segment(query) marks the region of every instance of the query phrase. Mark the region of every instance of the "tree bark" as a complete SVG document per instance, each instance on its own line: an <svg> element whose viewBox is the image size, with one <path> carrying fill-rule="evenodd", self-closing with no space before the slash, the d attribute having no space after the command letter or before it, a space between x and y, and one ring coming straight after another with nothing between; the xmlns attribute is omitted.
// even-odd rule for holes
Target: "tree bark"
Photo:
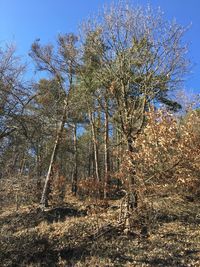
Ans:
<svg viewBox="0 0 200 267"><path fill-rule="evenodd" d="M136 170L135 163L130 156L130 163L129 161L130 167L129 180L128 197L128 201L131 209L137 208L138 204L138 197L136 189ZM134 139L129 136L127 139L127 148L129 153L133 153L134 149Z"/></svg>
<svg viewBox="0 0 200 267"><path fill-rule="evenodd" d="M108 186L109 176L110 169L109 152L109 147L108 149L109 143L109 130L108 113L108 104L106 98L105 101L105 107L104 130L105 131L104 134L104 199L108 198L107 197Z"/></svg>
<svg viewBox="0 0 200 267"><path fill-rule="evenodd" d="M48 207L49 196L50 190L50 180L53 173L53 166L56 160L56 158L59 146L60 141L63 131L66 120L66 116L68 104L67 101L66 101L64 105L62 119L59 127L58 130L52 153L50 162L44 185L41 199L40 203L42 208Z"/></svg>
<svg viewBox="0 0 200 267"><path fill-rule="evenodd" d="M78 165L77 158L78 160L77 155L78 157L77 152L77 126L75 122L73 126L74 130L74 134L73 138L74 144L74 166L73 170L72 183L72 194L73 192L75 196L77 193L77 189L78 189L77 185L78 173Z"/></svg>
<svg viewBox="0 0 200 267"><path fill-rule="evenodd" d="M98 143L96 133L95 122L95 118L93 113L91 112L89 112L90 121L92 129L92 136L93 140L94 152L95 170L96 180L99 181L100 181L99 174L99 170L98 153Z"/></svg>
<svg viewBox="0 0 200 267"><path fill-rule="evenodd" d="M91 167L92 163L92 158L93 152L92 143L93 142L89 141L89 146L88 161L87 176L90 177L91 175L92 165Z"/></svg>

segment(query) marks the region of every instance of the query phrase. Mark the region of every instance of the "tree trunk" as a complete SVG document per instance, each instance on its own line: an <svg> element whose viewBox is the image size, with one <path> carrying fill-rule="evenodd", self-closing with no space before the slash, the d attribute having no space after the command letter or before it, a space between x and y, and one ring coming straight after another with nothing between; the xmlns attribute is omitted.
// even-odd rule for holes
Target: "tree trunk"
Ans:
<svg viewBox="0 0 200 267"><path fill-rule="evenodd" d="M121 141L119 136L119 132L116 126L115 130L116 138L117 152L117 156L116 160L115 164L116 163L115 167L115 171L118 172L120 168L120 143Z"/></svg>
<svg viewBox="0 0 200 267"><path fill-rule="evenodd" d="M92 165L91 167L92 163L92 157L91 157L93 154L93 150L91 146L92 146L92 144L90 140L89 143L89 151L88 156L89 154L88 159L88 165L87 172L87 176L90 177L91 175Z"/></svg>
<svg viewBox="0 0 200 267"><path fill-rule="evenodd" d="M99 178L99 169L98 154L98 143L96 133L95 122L95 118L93 113L91 112L89 112L91 126L92 128L92 136L93 140L94 152L95 170L95 173L97 181L101 180Z"/></svg>
<svg viewBox="0 0 200 267"><path fill-rule="evenodd" d="M108 186L109 176L110 169L109 152L108 146L109 144L109 130L108 113L108 104L106 99L105 102L105 118L104 124L105 122L104 129L104 162L104 199L108 198L107 197Z"/></svg>
<svg viewBox="0 0 200 267"><path fill-rule="evenodd" d="M74 127L74 135L73 139L74 143L74 166L73 170L72 183L72 194L73 192L75 196L77 193L77 182L78 176L77 178L78 172L77 157L78 156L77 153L77 126L75 122L73 129Z"/></svg>
<svg viewBox="0 0 200 267"><path fill-rule="evenodd" d="M129 181L129 186L128 190L129 198L128 196L130 208L131 209L137 208L138 204L138 198L136 188L136 170L135 163L130 156L129 162L130 166ZM134 139L129 136L127 139L127 145L128 151L129 153L133 153L134 149Z"/></svg>
<svg viewBox="0 0 200 267"><path fill-rule="evenodd" d="M56 160L56 158L59 146L60 141L64 127L66 120L66 116L68 104L67 101L66 101L64 105L63 113L61 122L59 127L58 130L52 153L50 162L44 185L41 199L40 203L42 208L44 208L48 206L49 195L50 191L50 181L53 171L53 166Z"/></svg>

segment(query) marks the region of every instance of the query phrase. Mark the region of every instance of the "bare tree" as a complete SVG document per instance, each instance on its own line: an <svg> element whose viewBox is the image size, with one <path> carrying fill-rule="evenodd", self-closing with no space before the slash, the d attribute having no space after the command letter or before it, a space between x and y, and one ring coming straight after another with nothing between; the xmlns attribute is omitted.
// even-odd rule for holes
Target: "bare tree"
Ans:
<svg viewBox="0 0 200 267"><path fill-rule="evenodd" d="M21 64L20 59L16 55L16 50L13 44L5 48L4 50L0 48L0 118L1 122L0 129L0 139L7 137L14 132L17 128L16 120L16 116L23 113L24 106L27 100L27 91L24 86L23 79L23 74L25 70L25 66Z"/></svg>

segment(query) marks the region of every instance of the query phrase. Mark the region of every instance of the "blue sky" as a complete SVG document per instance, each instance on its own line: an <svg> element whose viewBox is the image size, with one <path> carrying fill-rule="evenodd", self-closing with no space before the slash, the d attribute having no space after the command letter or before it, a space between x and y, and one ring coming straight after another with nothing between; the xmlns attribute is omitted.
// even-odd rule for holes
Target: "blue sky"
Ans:
<svg viewBox="0 0 200 267"><path fill-rule="evenodd" d="M97 11L105 4L113 2L112 0L55 0L0 0L0 46L2 46L6 43L14 42L17 47L18 54L24 57L24 59L29 60L27 56L29 50L32 42L37 38L41 39L42 43L50 42L54 41L58 33L76 32L81 21ZM138 4L145 5L149 3L153 6L156 7L160 6L165 13L165 17L168 19L176 18L178 23L185 25L189 25L192 21L192 26L185 36L185 41L189 43L190 50L189 55L193 65L192 72L189 76L185 85L186 88L195 92L200 92L200 17L199 13L200 7L200 0L137 0L131 1L129 1Z"/></svg>

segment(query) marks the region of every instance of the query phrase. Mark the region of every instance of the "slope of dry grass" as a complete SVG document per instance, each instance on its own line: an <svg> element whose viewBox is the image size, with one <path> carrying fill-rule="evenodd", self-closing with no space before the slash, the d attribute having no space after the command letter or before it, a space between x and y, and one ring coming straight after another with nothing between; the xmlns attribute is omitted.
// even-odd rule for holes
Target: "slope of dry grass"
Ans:
<svg viewBox="0 0 200 267"><path fill-rule="evenodd" d="M76 200L72 198L61 208L56 208L41 212L37 207L31 206L22 207L16 212L12 207L8 209L0 214L0 227L1 231L0 242L0 258L1 266L35 266L100 266L104 267L113 266L164 266L200 266L200 206L198 202L189 202L179 196L175 195L170 197L164 196L155 200L153 196L151 200L152 211L149 214L150 229L148 237L143 237L136 226L131 235L125 235L117 223L119 201L112 202L107 209L100 208L89 211L88 205Z"/></svg>

